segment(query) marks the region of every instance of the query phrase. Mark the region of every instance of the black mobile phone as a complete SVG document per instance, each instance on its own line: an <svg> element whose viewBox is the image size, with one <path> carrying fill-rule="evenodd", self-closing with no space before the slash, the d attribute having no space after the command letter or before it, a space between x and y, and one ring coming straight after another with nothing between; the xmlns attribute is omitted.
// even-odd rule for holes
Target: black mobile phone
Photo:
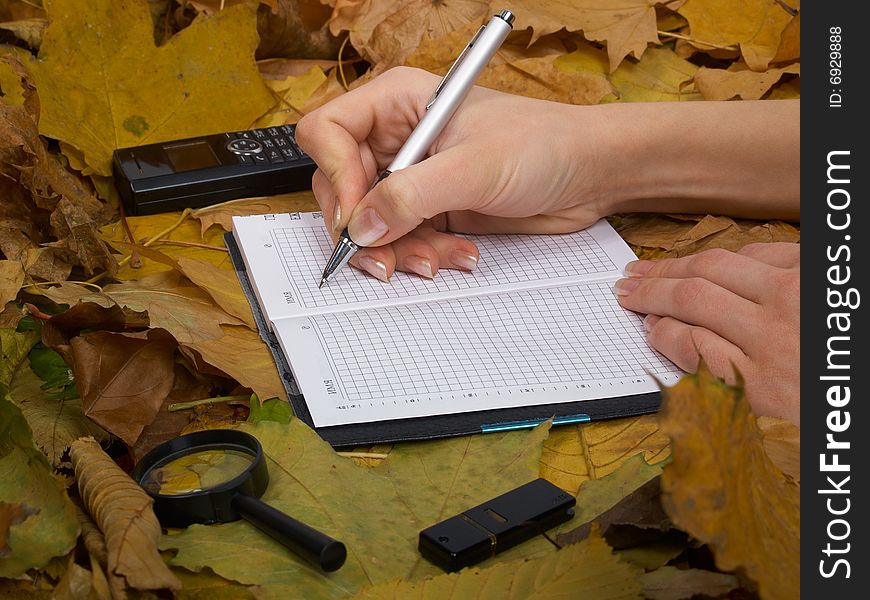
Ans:
<svg viewBox="0 0 870 600"><path fill-rule="evenodd" d="M217 134L207 136L119 149L113 152L113 166L117 188L127 213L132 216L194 208L245 197L266 196L311 189L311 178L316 168L312 159L300 149L296 142L294 124Z"/></svg>

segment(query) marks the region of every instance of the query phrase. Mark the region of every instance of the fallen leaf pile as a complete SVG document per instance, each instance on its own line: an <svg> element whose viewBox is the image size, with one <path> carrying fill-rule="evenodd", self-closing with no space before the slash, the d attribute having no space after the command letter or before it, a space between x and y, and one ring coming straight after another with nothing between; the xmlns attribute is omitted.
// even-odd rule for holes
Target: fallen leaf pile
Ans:
<svg viewBox="0 0 870 600"><path fill-rule="evenodd" d="M44 598L466 598L587 597L591 598L794 597L799 581L799 431L787 422L754 418L740 392L702 372L665 391L663 414L529 431L334 451L292 414L284 386L231 265L224 241L233 216L318 209L311 192L246 199L181 212L135 217L122 216L112 176L111 155L116 148L233 130L293 123L310 111L397 65L409 65L443 75L481 24L502 8L515 11L514 30L480 77L478 84L516 94L575 104L631 102L788 99L800 96L800 5L796 0L174 0L0 0L0 596ZM142 491L128 476L133 464L154 446L187 431L236 427L257 436L267 452L271 482L263 500L347 543L350 556L342 569L326 577L245 522L161 530ZM578 496L574 520L457 574L444 574L416 552L419 530L539 476ZM751 242L800 241L797 224L702 215L621 214L610 221L641 258L683 256L714 247L736 250Z"/></svg>

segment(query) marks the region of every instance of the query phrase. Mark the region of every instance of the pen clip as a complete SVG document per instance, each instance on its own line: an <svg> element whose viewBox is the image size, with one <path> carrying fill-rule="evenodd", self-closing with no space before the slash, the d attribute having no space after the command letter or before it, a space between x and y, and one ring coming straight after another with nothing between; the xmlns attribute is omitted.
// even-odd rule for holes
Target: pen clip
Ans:
<svg viewBox="0 0 870 600"><path fill-rule="evenodd" d="M455 70L472 47L486 27L486 23L480 27L476 33L453 63L448 71L440 82L426 106L426 110L429 110L436 100L439 94L442 90Z"/></svg>

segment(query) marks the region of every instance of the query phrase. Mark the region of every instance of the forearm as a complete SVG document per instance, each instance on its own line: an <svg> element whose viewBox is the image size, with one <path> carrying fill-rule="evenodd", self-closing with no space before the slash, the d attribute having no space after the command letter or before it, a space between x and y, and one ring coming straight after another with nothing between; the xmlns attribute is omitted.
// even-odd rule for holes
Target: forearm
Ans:
<svg viewBox="0 0 870 600"><path fill-rule="evenodd" d="M615 104L595 107L598 112L596 141L601 145L597 156L599 180L595 185L602 214L621 212L675 212L725 214L737 217L799 219L800 187L800 164L799 101L795 100L762 101Z"/></svg>

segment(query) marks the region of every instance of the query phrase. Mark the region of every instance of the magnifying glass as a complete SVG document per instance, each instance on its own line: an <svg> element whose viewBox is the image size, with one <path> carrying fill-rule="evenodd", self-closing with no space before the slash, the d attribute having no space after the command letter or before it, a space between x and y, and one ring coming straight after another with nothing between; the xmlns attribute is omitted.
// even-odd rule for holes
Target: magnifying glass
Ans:
<svg viewBox="0 0 870 600"><path fill-rule="evenodd" d="M209 524L235 521L243 518L326 572L335 571L344 564L347 553L344 544L277 510L259 499L268 486L269 477L262 447L254 436L238 430L207 430L184 435L159 445L146 454L135 467L132 476L154 500L154 512L164 527L186 527L195 523Z"/></svg>

